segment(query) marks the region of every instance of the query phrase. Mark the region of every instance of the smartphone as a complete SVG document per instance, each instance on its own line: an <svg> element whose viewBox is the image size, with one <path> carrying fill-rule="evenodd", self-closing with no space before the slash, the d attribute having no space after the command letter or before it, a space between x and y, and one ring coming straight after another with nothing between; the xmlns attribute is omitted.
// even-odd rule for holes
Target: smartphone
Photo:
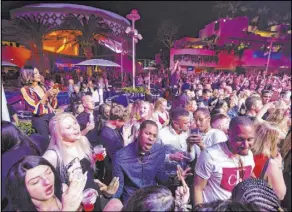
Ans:
<svg viewBox="0 0 292 212"><path fill-rule="evenodd" d="M192 134L199 134L200 133L199 129L195 128L196 129L191 129L190 132Z"/></svg>
<svg viewBox="0 0 292 212"><path fill-rule="evenodd" d="M72 177L80 178L83 173L79 158L75 157L77 158L75 158L65 167L67 171L67 173L69 177L69 179Z"/></svg>

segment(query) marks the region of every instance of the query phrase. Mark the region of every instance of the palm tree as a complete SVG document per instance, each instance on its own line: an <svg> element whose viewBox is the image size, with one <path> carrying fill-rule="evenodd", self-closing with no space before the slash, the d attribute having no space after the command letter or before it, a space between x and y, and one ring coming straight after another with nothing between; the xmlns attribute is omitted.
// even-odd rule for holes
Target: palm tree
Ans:
<svg viewBox="0 0 292 212"><path fill-rule="evenodd" d="M238 14L242 14L246 15L248 11L252 10L251 9L250 4L245 2L239 1L216 1L214 5L213 6L213 10L218 13L219 18L224 18L228 16L228 17L233 18L237 16Z"/></svg>
<svg viewBox="0 0 292 212"><path fill-rule="evenodd" d="M69 43L70 41L72 46L79 45L81 52L85 55L87 59L89 59L93 57L92 47L96 45L98 40L102 37L106 37L110 39L112 37L113 37L112 31L108 24L103 20L103 18L93 15L89 16L88 20L85 16L82 17L79 15L68 14L65 18L63 22L60 26L60 29L65 30L70 30L71 34L72 36L73 34L73 40L68 41Z"/></svg>
<svg viewBox="0 0 292 212"><path fill-rule="evenodd" d="M43 50L43 38L49 33L56 28L45 19L41 18L37 18L34 16L24 16L16 18L11 21L3 21L2 29L2 33L3 39L15 42L20 44L24 46L31 51L32 55L31 59L36 67L42 72L44 72L46 68L49 68L45 62L46 56Z"/></svg>

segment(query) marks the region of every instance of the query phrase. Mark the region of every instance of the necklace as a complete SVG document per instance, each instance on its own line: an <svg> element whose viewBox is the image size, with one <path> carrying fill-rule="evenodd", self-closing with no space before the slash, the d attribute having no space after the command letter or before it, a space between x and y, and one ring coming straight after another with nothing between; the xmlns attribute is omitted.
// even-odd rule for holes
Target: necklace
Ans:
<svg viewBox="0 0 292 212"><path fill-rule="evenodd" d="M244 179L245 171L244 167L244 163L241 157L239 155L238 162L239 163L236 163L233 156L235 155L232 154L231 157L232 160L235 165L238 169L239 173L239 182L242 182ZM231 152L227 141L226 145L227 143L227 147L230 153L231 153L233 152Z"/></svg>
<svg viewBox="0 0 292 212"><path fill-rule="evenodd" d="M140 164L144 165L148 163L150 156L148 154L148 157L146 161L144 162L142 162L142 159L140 162L139 157L137 159L139 163ZM144 158L144 156L147 157L144 155L141 157Z"/></svg>

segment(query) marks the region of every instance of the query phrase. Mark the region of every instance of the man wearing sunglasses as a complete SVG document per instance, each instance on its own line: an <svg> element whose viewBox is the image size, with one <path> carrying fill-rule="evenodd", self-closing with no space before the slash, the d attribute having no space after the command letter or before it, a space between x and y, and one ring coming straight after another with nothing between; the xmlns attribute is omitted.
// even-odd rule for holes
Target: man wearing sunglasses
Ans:
<svg viewBox="0 0 292 212"><path fill-rule="evenodd" d="M219 199L222 200L230 199L232 190L238 183L250 177L254 166L253 154L250 149L254 141L254 128L253 121L249 118L245 116L238 116L231 120L229 128L229 140L226 142L219 143L205 149L200 155L195 168L194 189L194 201L195 205L211 202Z"/></svg>

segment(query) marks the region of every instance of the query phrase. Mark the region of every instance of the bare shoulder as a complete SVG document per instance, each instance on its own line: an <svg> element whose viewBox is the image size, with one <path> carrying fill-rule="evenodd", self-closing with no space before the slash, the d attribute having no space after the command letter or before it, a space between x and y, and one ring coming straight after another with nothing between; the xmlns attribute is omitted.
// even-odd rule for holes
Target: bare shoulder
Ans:
<svg viewBox="0 0 292 212"><path fill-rule="evenodd" d="M49 162L56 168L57 166L57 157L58 157L56 153L57 152L55 152L52 150L47 150L42 157L44 158Z"/></svg>

